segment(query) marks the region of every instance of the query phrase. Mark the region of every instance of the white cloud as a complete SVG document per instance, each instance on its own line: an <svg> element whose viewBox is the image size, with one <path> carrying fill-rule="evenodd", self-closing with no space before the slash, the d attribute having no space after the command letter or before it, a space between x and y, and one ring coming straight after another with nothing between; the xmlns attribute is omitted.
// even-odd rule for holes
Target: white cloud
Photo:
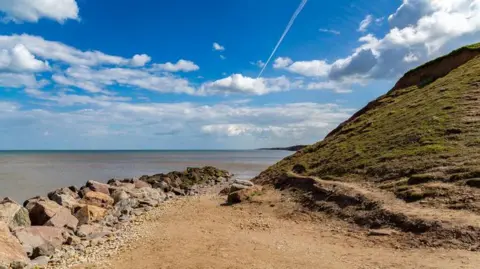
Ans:
<svg viewBox="0 0 480 269"><path fill-rule="evenodd" d="M258 67L261 68L265 66L265 63L263 61L259 60L255 62L250 62L250 64Z"/></svg>
<svg viewBox="0 0 480 269"><path fill-rule="evenodd" d="M146 66L144 65L151 61L151 57L145 54L137 54L136 56L135 54L131 60L131 64L137 67Z"/></svg>
<svg viewBox="0 0 480 269"><path fill-rule="evenodd" d="M189 72L196 71L200 69L198 65L191 61L181 59L176 63L174 63L168 62L164 64L154 64L153 67L160 70L171 72L178 72L180 71L185 72Z"/></svg>
<svg viewBox="0 0 480 269"><path fill-rule="evenodd" d="M422 63L444 54L461 46L478 41L480 37L480 0L435 1L425 0L404 0L402 5L398 8L396 12L388 17L391 28L384 37L376 37L372 34L365 35L359 39L360 44L351 55L336 60L330 63L322 60L314 60L299 62L289 62L276 66L291 72L307 76L318 75L337 81L357 79L365 80L370 79L395 79L408 70ZM365 29L374 19L367 16L364 25L360 30ZM292 68L297 63L302 68ZM310 67L317 65L316 70Z"/></svg>
<svg viewBox="0 0 480 269"><path fill-rule="evenodd" d="M91 92L95 92L96 91L91 89L100 89L108 86L115 85L134 87L147 90L165 93L177 93L194 94L195 90L190 84L188 80L168 75L159 75L143 70L123 68L106 68L94 69L87 67L71 67L66 70L64 76L69 81L65 83L63 79L58 80L62 76L54 77L61 83L79 87ZM81 83L88 86L88 88L83 87Z"/></svg>
<svg viewBox="0 0 480 269"><path fill-rule="evenodd" d="M374 19L372 15L367 15L364 20L362 20L359 26L358 31L361 32L365 32L368 28Z"/></svg>
<svg viewBox="0 0 480 269"><path fill-rule="evenodd" d="M216 42L214 42L213 45L213 50L218 51L224 51L225 49L225 47Z"/></svg>
<svg viewBox="0 0 480 269"><path fill-rule="evenodd" d="M21 43L31 54L46 60L59 61L71 65L83 65L87 66L108 65L128 65L133 62L139 63L139 57L137 54L137 60L130 59L106 54L98 51L82 51L59 42L45 40L41 37L22 34L24 35L0 36L0 49L12 50ZM140 59L145 60L145 56L140 56Z"/></svg>
<svg viewBox="0 0 480 269"><path fill-rule="evenodd" d="M11 49L2 49L0 52L0 69L3 70L17 72L36 72L45 71L49 69L49 65L46 61L44 62L37 59L35 57L23 44L17 44Z"/></svg>
<svg viewBox="0 0 480 269"><path fill-rule="evenodd" d="M46 18L55 20L61 23L68 19L78 20L79 18L78 14L79 10L78 6L75 0L0 0L0 11L4 12L6 16L4 17L5 21L9 21L22 22L20 21L36 22L42 18Z"/></svg>
<svg viewBox="0 0 480 269"><path fill-rule="evenodd" d="M225 60L227 58L223 55L218 56L221 58L219 59Z"/></svg>
<svg viewBox="0 0 480 269"><path fill-rule="evenodd" d="M323 28L321 28L320 27L319 32L326 33L328 33L336 35L340 35L341 33L341 32L336 30Z"/></svg>
<svg viewBox="0 0 480 269"><path fill-rule="evenodd" d="M281 68L285 68L294 62L289 58L287 57L278 57L274 62L273 67L277 69Z"/></svg>
<svg viewBox="0 0 480 269"><path fill-rule="evenodd" d="M237 93L256 95L264 95L269 93L289 90L290 88L295 86L285 76L274 78L253 78L244 76L241 74L233 74L231 76L211 82L204 83L201 87L198 93L201 94L223 94L225 95Z"/></svg>
<svg viewBox="0 0 480 269"><path fill-rule="evenodd" d="M34 75L30 74L10 73L4 73L0 72L0 86L6 88L14 88L31 87L35 87L39 85L39 83L36 79Z"/></svg>
<svg viewBox="0 0 480 269"><path fill-rule="evenodd" d="M111 102L124 101L128 101L132 98L125 97L109 96L105 95L89 96L85 95L69 94L62 92L54 95L34 88L25 88L25 93L32 97L43 100L50 101L54 102L61 106L86 105L95 105L105 107L110 106L114 103Z"/></svg>

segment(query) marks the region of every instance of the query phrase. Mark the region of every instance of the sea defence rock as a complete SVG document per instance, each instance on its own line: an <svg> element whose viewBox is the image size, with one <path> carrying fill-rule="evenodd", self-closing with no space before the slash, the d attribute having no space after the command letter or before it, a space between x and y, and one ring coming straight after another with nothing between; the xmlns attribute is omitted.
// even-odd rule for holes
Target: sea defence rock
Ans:
<svg viewBox="0 0 480 269"><path fill-rule="evenodd" d="M255 186L235 191L228 194L227 201L228 204L234 204L239 203L250 200L255 196L261 194L262 190L262 186Z"/></svg>
<svg viewBox="0 0 480 269"><path fill-rule="evenodd" d="M209 188L214 185L227 182L232 176L229 172L211 167L189 168L182 172L171 172L167 174L158 174L151 176L143 176L138 179L112 179L106 184L95 181L88 181L82 188L70 187L60 188L48 193L48 198L40 196L34 197L24 202L23 207L7 198L0 202L0 222L10 226L5 229L0 226L0 265L4 262L7 267L13 262L17 263L14 267L22 268L29 262L29 266L44 265L49 262L56 263L69 255L77 256L85 254L84 249L109 241L123 227L131 225L136 222L136 218L167 200L177 196L196 195L205 188ZM250 184L240 181L235 184L248 186ZM3 254L4 248L8 252Z"/></svg>
<svg viewBox="0 0 480 269"><path fill-rule="evenodd" d="M87 192L80 202L81 204L92 205L104 208L109 208L113 205L114 201L115 200L108 195L102 192L92 191L88 192Z"/></svg>
<svg viewBox="0 0 480 269"><path fill-rule="evenodd" d="M66 208L61 206L55 202L50 200L41 199L29 203L29 216L33 225L37 226L41 226L43 225L57 227L61 228L65 227L74 230L78 224L78 220L72 215L70 210Z"/></svg>
<svg viewBox="0 0 480 269"><path fill-rule="evenodd" d="M23 228L15 230L13 233L18 239L22 245L26 253L30 256L32 255L35 248L41 247L45 245L50 245L54 248L60 248L64 242L65 243L67 238L67 234L65 230L61 228L44 226L33 226L31 227Z"/></svg>
<svg viewBox="0 0 480 269"><path fill-rule="evenodd" d="M16 237L11 234L7 223L0 221L0 269L2 265L7 268L13 262L28 262L29 260L22 246Z"/></svg>
<svg viewBox="0 0 480 269"><path fill-rule="evenodd" d="M7 223L10 229L12 230L19 227L27 227L31 225L31 223L28 210L23 207L12 200L8 198L3 199L5 200L0 201L0 221Z"/></svg>

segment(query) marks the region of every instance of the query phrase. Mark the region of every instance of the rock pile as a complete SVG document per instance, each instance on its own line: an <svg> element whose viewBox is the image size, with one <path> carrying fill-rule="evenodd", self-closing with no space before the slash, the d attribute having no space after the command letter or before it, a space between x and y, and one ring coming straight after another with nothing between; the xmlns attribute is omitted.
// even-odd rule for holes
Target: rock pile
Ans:
<svg viewBox="0 0 480 269"><path fill-rule="evenodd" d="M235 179L230 186L222 190L220 193L221 194L227 195L227 204L234 204L249 200L254 196L262 192L262 186L257 186L252 182L247 180L243 180Z"/></svg>
<svg viewBox="0 0 480 269"><path fill-rule="evenodd" d="M79 189L75 187L60 188L49 193L46 198L38 196L27 200L22 206L8 198L0 202L0 269L9 268L37 268L49 265L62 264L62 259L81 256L89 253L89 247L104 244L109 244L122 236L118 234L121 230L135 222L135 218L142 215L167 200L179 196L196 195L203 188L227 183L233 175L226 171L211 167L188 168L183 172L171 172L167 174L159 174L151 176L143 176L137 179L112 179L106 184L91 180Z"/></svg>

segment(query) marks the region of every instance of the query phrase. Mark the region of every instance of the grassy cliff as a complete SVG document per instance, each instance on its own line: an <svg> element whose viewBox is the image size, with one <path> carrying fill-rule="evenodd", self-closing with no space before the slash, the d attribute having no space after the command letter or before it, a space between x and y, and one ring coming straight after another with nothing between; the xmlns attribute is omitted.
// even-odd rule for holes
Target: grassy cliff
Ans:
<svg viewBox="0 0 480 269"><path fill-rule="evenodd" d="M256 182L267 182L273 178L293 169L303 174L332 180L373 182L377 186L394 191L398 196L407 200L418 200L431 196L449 196L444 192L457 191L448 189L449 184L454 187L475 186L480 180L480 151L480 45L476 44L461 48L447 55L425 64L405 74L391 91L370 103L334 130L323 140L302 150L272 166L256 178ZM431 188L431 182L441 183L438 188Z"/></svg>

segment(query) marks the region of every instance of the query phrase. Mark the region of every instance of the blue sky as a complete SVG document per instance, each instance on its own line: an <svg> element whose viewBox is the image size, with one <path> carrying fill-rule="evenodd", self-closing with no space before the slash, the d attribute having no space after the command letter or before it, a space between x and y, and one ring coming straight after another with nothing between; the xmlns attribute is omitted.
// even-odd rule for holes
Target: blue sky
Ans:
<svg viewBox="0 0 480 269"><path fill-rule="evenodd" d="M118 0L0 0L0 149L240 149L310 143L320 140L333 128L371 100L388 91L405 71L460 46L480 41L480 0L378 0L374 2L354 0L323 1L319 0L250 0L234 1L214 0L196 1L188 0L166 1L138 0L134 2ZM296 9L299 13L261 77L257 77L292 17Z"/></svg>

